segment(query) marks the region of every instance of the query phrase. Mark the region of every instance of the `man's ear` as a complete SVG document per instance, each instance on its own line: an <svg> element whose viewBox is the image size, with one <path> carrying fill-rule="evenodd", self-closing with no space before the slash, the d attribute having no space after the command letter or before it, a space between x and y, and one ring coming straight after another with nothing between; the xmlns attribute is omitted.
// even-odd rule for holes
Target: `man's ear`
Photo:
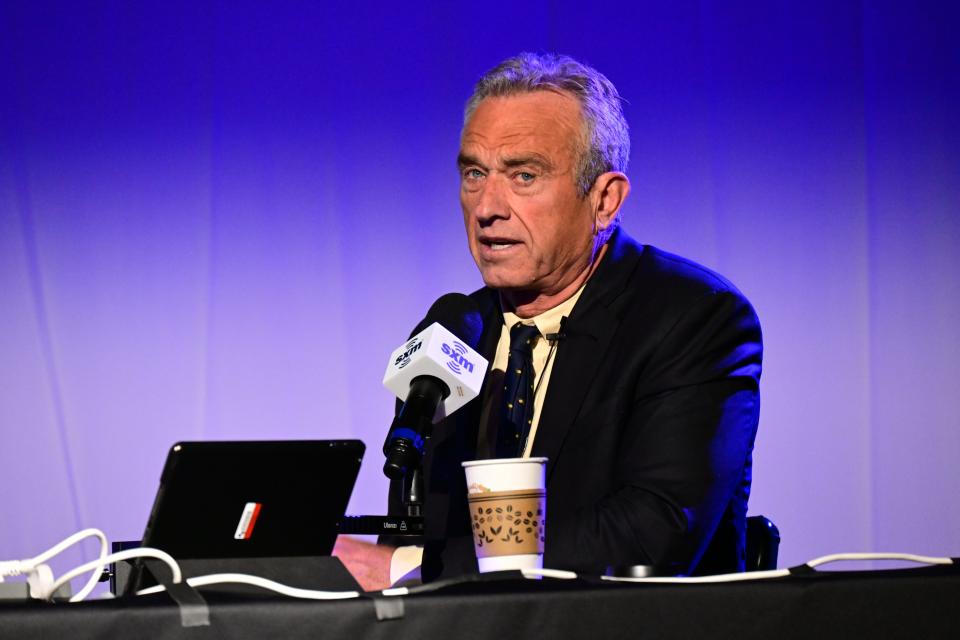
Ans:
<svg viewBox="0 0 960 640"><path fill-rule="evenodd" d="M594 206L595 218L594 224L598 232L608 228L612 223L630 191L630 183L626 175L620 172L606 172L597 177L591 191Z"/></svg>

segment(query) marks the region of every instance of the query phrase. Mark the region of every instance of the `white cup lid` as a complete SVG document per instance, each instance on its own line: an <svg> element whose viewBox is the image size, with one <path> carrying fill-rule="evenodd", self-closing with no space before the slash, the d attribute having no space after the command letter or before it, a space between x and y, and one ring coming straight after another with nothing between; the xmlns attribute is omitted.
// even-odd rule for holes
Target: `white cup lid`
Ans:
<svg viewBox="0 0 960 640"><path fill-rule="evenodd" d="M549 460L545 457L532 457L528 458L512 458L490 459L470 461L466 461L461 463L464 468L475 466L496 465L519 464L533 463L544 464Z"/></svg>

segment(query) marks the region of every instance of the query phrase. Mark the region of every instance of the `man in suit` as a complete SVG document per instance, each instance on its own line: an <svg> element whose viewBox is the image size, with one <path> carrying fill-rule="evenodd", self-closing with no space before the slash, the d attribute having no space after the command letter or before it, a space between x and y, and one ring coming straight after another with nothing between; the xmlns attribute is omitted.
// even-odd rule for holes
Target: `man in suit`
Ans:
<svg viewBox="0 0 960 640"><path fill-rule="evenodd" d="M425 485L422 575L427 580L476 571L462 462L476 458L530 455L547 457L547 515L544 566L597 574L612 566L650 564L683 574L734 571L743 569L745 517L750 484L751 454L758 421L762 346L758 319L746 299L726 279L688 260L634 242L619 226L619 211L631 188L624 172L629 155L629 136L616 89L602 74L565 56L520 54L483 75L467 105L459 156L460 196L469 248L487 286L471 295L480 305L485 327L480 349L493 364L480 398L437 426L426 446L423 463ZM522 425L514 425L503 411L523 401L504 397L520 332L526 336L531 383ZM391 488L391 510L400 509L397 487Z"/></svg>

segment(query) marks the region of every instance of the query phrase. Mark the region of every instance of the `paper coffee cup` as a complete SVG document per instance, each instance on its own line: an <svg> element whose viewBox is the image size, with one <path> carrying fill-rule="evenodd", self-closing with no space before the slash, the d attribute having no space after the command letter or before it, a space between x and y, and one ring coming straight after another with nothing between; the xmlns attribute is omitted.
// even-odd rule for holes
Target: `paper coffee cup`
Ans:
<svg viewBox="0 0 960 640"><path fill-rule="evenodd" d="M545 480L546 457L479 460L461 463L465 470L468 493L468 502L476 554L480 572L520 569L541 568L544 548L546 507Z"/></svg>

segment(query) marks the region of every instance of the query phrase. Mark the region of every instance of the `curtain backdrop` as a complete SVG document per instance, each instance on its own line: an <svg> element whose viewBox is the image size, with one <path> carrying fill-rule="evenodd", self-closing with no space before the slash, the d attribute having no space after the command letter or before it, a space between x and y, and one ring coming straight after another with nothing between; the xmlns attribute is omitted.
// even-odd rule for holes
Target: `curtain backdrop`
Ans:
<svg viewBox="0 0 960 640"><path fill-rule="evenodd" d="M362 438L369 448L349 511L376 514L386 507L380 447L392 414L393 400L380 383L387 359L437 296L481 285L463 235L455 163L463 103L480 73L522 49L568 52L609 75L625 98L633 145L624 227L638 239L702 262L729 277L752 300L762 320L766 347L752 512L772 516L783 532L781 565L836 551L887 550L960 555L960 418L960 52L958 4L948 2L687 2L603 4L532 0L522 3L4 2L0 15L0 559L30 556L82 526L102 527L112 539L136 539L142 534L168 447L185 439ZM92 554L89 547L65 557L66 565Z"/></svg>

